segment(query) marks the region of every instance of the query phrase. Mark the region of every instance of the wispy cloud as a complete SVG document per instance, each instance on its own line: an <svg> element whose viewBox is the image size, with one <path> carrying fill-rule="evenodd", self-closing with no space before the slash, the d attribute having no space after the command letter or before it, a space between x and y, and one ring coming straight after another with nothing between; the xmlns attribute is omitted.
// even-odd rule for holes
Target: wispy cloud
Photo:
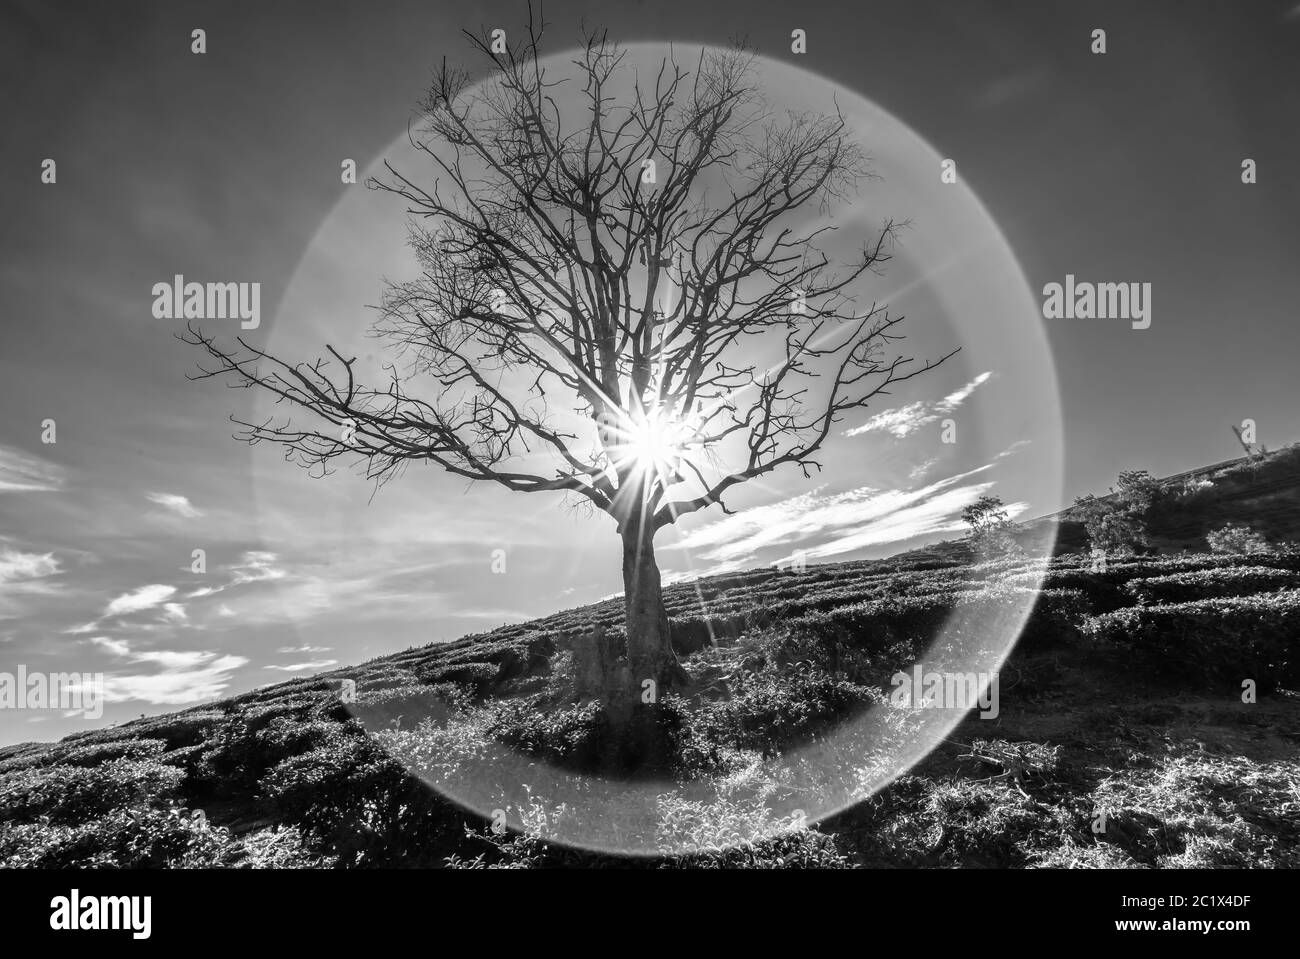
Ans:
<svg viewBox="0 0 1300 959"><path fill-rule="evenodd" d="M97 636L90 639L91 643L107 650L115 655L124 656L129 653L129 645L123 640L114 639L104 636Z"/></svg>
<svg viewBox="0 0 1300 959"><path fill-rule="evenodd" d="M322 653L331 651L331 647L315 646L308 644L304 644L299 646L287 646L278 648L276 653L285 654L303 654Z"/></svg>
<svg viewBox="0 0 1300 959"><path fill-rule="evenodd" d="M887 432L898 438L902 438L958 409L975 390L993 376L991 370L980 374L964 386L936 402L918 401L905 406L882 411L862 425L845 431L844 436L851 437L870 432Z"/></svg>
<svg viewBox="0 0 1300 959"><path fill-rule="evenodd" d="M446 615L458 618L474 619L499 622L505 622L511 620L526 620L536 615L525 611L501 608L495 608L477 609L470 608L466 609L458 609L453 612L448 612Z"/></svg>
<svg viewBox="0 0 1300 959"><path fill-rule="evenodd" d="M993 467L988 464L913 490L882 490L866 487L825 495L820 489L773 504L742 511L687 535L675 547L691 551L696 558L717 565L696 572L720 572L753 564L763 551L778 549L792 553L796 546L809 558L825 557L892 543L901 543L924 536L956 532L965 528L959 516L962 509L993 487L991 482L971 482L973 477ZM1006 507L1012 517L1028 509L1028 504L1016 503Z"/></svg>
<svg viewBox="0 0 1300 959"><path fill-rule="evenodd" d="M450 564L445 560L424 560L392 568L395 560L391 553L381 557L360 552L313 558L310 562L283 563L275 553L246 552L239 563L225 568L233 576L228 584L188 594L191 599L222 592L223 605L215 610L217 616L237 616L243 625L282 621L288 613L301 622L358 610L379 611L387 617L410 616L451 615L448 593L434 587L436 571L471 561L462 557ZM513 615L508 611L493 610L489 615ZM274 588L257 588L256 583ZM476 616L471 610L463 615Z"/></svg>
<svg viewBox="0 0 1300 959"><path fill-rule="evenodd" d="M241 563L229 567L236 573L234 583L239 583L281 578L285 575L284 571L273 566L277 558L275 553L260 551L252 551L244 554Z"/></svg>
<svg viewBox="0 0 1300 959"><path fill-rule="evenodd" d="M43 554L24 552L9 548L2 548L0 552L0 587L21 581L37 580L60 573L60 564L51 552Z"/></svg>
<svg viewBox="0 0 1300 959"><path fill-rule="evenodd" d="M311 661L287 665L269 665L265 667L266 669L286 672L299 672L323 669L337 664L339 660L331 659Z"/></svg>
<svg viewBox="0 0 1300 959"><path fill-rule="evenodd" d="M155 607L170 599L176 593L176 588L168 585L154 584L140 587L116 598L109 603L105 611L105 616L116 616L141 611Z"/></svg>
<svg viewBox="0 0 1300 959"><path fill-rule="evenodd" d="M943 535L963 532L967 527L960 517L960 511L993 487L992 482L948 490L922 502L910 504L857 529L847 530L827 542L809 547L803 552L807 559L826 558L870 547L903 542L923 536ZM1028 509L1028 503L1016 502L1005 506L1008 516L1014 518Z"/></svg>
<svg viewBox="0 0 1300 959"><path fill-rule="evenodd" d="M5 547L0 549L0 619L21 618L30 615L29 598L47 597L60 591L60 582L51 579L63 572L60 562L52 553L36 553Z"/></svg>
<svg viewBox="0 0 1300 959"><path fill-rule="evenodd" d="M278 557L274 553L262 551L249 551L242 555L240 561L224 567L225 571L232 575L229 582L213 587L200 587L186 594L186 599L196 599L216 594L236 586L267 581L281 580L288 577L288 571L275 565Z"/></svg>
<svg viewBox="0 0 1300 959"><path fill-rule="evenodd" d="M176 603L163 603L164 617L170 622L178 623L185 622L188 618L184 605Z"/></svg>
<svg viewBox="0 0 1300 959"><path fill-rule="evenodd" d="M185 518L196 518L203 515L202 511L194 507L186 496L172 493L149 492L145 494L147 499L160 506Z"/></svg>
<svg viewBox="0 0 1300 959"><path fill-rule="evenodd" d="M116 656L128 659L134 663L155 667L155 671L148 673L107 673L104 680L104 697L107 702L142 701L158 705L184 705L219 697L228 687L232 672L249 663L245 657L220 654L212 651L132 650L127 642L96 636L92 642Z"/></svg>
<svg viewBox="0 0 1300 959"><path fill-rule="evenodd" d="M56 464L12 447L0 445L0 492L38 492L55 491L61 488L65 480L65 470Z"/></svg>
<svg viewBox="0 0 1300 959"><path fill-rule="evenodd" d="M916 481L922 478L939 462L939 458L930 458L910 469L909 480Z"/></svg>

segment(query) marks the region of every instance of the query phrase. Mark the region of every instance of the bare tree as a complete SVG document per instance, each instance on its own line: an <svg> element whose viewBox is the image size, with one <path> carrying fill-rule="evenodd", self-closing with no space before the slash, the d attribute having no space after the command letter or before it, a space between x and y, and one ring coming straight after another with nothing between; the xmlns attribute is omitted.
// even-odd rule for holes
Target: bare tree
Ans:
<svg viewBox="0 0 1300 959"><path fill-rule="evenodd" d="M901 319L875 304L859 310L853 284L888 260L895 225L888 221L850 262L834 264L821 248L834 226L798 227L791 215L844 202L870 170L841 113L775 115L755 87L755 59L743 48L704 51L688 70L665 56L651 78L629 68L623 51L601 33L588 34L574 61L582 95L564 97L538 57L541 29L531 18L525 40L509 49L467 33L474 48L490 59L495 74L480 84L442 63L410 141L437 180L427 189L386 162L386 174L368 185L405 199L420 275L415 281L389 284L374 329L398 354L378 387L355 381L352 360L326 345L330 356L305 365L276 358L239 338L240 350L229 351L192 324L185 339L211 354L198 376L231 376L231 386L262 388L312 415L313 424L240 422L242 440L283 443L288 458L322 470L337 457L357 457L381 483L409 461L428 460L453 474L523 492L557 491L577 495L614 518L622 543L629 680L670 682L681 673L672 650L653 543L657 530L722 501L731 488L788 464L809 473L834 424L893 385L938 365L889 354Z"/></svg>

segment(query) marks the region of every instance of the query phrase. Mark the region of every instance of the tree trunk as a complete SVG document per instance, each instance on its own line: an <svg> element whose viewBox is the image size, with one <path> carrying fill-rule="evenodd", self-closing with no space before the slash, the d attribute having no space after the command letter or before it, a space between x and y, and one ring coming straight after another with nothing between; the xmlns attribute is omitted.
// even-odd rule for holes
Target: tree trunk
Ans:
<svg viewBox="0 0 1300 959"><path fill-rule="evenodd" d="M656 698L663 689L685 678L671 646L668 619L663 600L660 571L655 561L652 532L641 534L636 524L629 524L622 533L627 647L627 656L629 692L640 698L645 689L644 680L655 681Z"/></svg>

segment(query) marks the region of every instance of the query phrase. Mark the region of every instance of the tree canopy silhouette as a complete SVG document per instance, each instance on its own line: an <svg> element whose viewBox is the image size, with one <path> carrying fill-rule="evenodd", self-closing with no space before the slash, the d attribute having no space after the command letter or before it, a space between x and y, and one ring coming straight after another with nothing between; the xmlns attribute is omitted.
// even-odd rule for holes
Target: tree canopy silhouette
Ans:
<svg viewBox="0 0 1300 959"><path fill-rule="evenodd" d="M305 363L275 357L240 338L231 350L192 324L185 338L211 356L196 376L231 376L231 386L263 388L312 419L240 423L242 440L283 444L288 458L324 472L335 458L355 458L381 483L411 461L428 461L455 475L517 491L573 493L614 518L622 542L627 638L625 678L637 688L645 678L667 683L680 673L671 647L653 542L657 531L684 516L723 502L730 489L783 466L819 470L816 455L837 422L895 384L932 369L953 354L922 362L893 352L901 319L875 303L860 307L855 283L888 262L896 225L886 221L847 263L823 251L836 228L825 214L850 198L870 166L839 112L782 114L769 108L757 86L754 55L742 47L705 50L685 67L666 55L651 76L635 70L605 33L587 33L573 61L577 79L551 76L538 54L542 28L531 20L525 38L511 47L487 35L466 34L493 71L482 83L444 63L436 72L410 141L436 180L431 186L389 164L368 185L404 199L419 276L388 285L372 332L396 351L381 384L359 383L351 360L327 344L328 357Z"/></svg>

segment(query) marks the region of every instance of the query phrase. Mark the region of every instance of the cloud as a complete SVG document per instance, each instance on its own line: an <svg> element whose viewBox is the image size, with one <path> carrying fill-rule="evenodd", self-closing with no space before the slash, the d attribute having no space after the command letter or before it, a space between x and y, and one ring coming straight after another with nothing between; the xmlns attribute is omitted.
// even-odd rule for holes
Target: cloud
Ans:
<svg viewBox="0 0 1300 959"><path fill-rule="evenodd" d="M291 646L281 647L277 649L277 653L284 654L290 654L297 653L301 654L322 653L331 651L332 647L315 646L307 644L297 646Z"/></svg>
<svg viewBox="0 0 1300 959"><path fill-rule="evenodd" d="M107 650L115 655L122 656L128 655L129 651L129 645L124 641L102 636L97 636L90 639L91 643Z"/></svg>
<svg viewBox="0 0 1300 959"><path fill-rule="evenodd" d="M911 469L909 473L909 479L915 481L922 478L939 462L939 458L929 458Z"/></svg>
<svg viewBox="0 0 1300 959"><path fill-rule="evenodd" d="M176 603L163 603L164 617L171 622L183 622L188 619L184 605Z"/></svg>
<svg viewBox="0 0 1300 959"><path fill-rule="evenodd" d="M1016 442L998 454L995 459L1000 460L1016 454L1026 447L1032 444L1032 440L1021 440Z"/></svg>
<svg viewBox="0 0 1300 959"><path fill-rule="evenodd" d="M519 620L526 620L533 618L536 614L525 611L501 608L487 608L483 609L467 608L446 612L445 615L449 617L504 622L512 619Z"/></svg>
<svg viewBox="0 0 1300 959"><path fill-rule="evenodd" d="M864 548L909 540L917 537L962 532L967 528L959 512L993 487L991 482L946 491L929 500L903 508L881 519L859 529L848 531L826 543L811 547L803 552L807 559L825 558ZM1028 503L1018 502L1004 506L1009 517L1014 518L1028 509Z"/></svg>
<svg viewBox="0 0 1300 959"><path fill-rule="evenodd" d="M715 560L736 559L751 555L762 547L798 541L823 529L830 519L828 510L870 498L877 491L867 486L832 497L821 496L819 487L813 491L782 501L741 511L686 535L675 547L702 553L703 558Z"/></svg>
<svg viewBox="0 0 1300 959"><path fill-rule="evenodd" d="M220 654L212 651L132 650L127 642L103 637L95 637L91 641L117 656L128 659L135 663L157 667L157 671L150 673L109 673L104 676L104 697L107 702L143 701L158 705L183 705L219 697L228 686L231 672L249 663L245 657Z"/></svg>
<svg viewBox="0 0 1300 959"><path fill-rule="evenodd" d="M194 507L186 496L168 493L149 492L145 494L147 499L185 518L196 518L202 516L203 512Z"/></svg>
<svg viewBox="0 0 1300 959"><path fill-rule="evenodd" d="M980 386L993 376L991 371L986 371L961 388L945 397L938 405L938 409L943 412L950 412L958 407Z"/></svg>
<svg viewBox="0 0 1300 959"><path fill-rule="evenodd" d="M323 669L337 664L339 660L331 659L305 662L287 665L269 665L265 667L266 669L287 672L298 672Z"/></svg>
<svg viewBox="0 0 1300 959"><path fill-rule="evenodd" d="M248 660L243 657L204 652L184 665L173 665L153 674L110 675L105 677L105 700L111 702L138 700L161 705L183 705L217 698L227 689L232 671L247 664Z"/></svg>
<svg viewBox="0 0 1300 959"><path fill-rule="evenodd" d="M252 582L281 579L287 575L286 571L271 565L278 559L275 553L260 551L250 551L243 554L241 561L226 568L234 574L231 586Z"/></svg>
<svg viewBox="0 0 1300 959"><path fill-rule="evenodd" d="M155 607L171 598L176 591L176 587L160 584L154 584L141 587L131 592L122 595L111 601L105 611L105 615L112 616L135 612Z"/></svg>
<svg viewBox="0 0 1300 959"><path fill-rule="evenodd" d="M0 619L23 618L31 614L24 597L47 596L58 593L62 587L58 581L51 582L49 578L62 573L61 565L52 553L43 554L26 552L4 547L0 552Z"/></svg>
<svg viewBox="0 0 1300 959"><path fill-rule="evenodd" d="M919 401L900 407L882 411L862 425L845 431L844 436L851 437L870 432L887 432L898 438L902 438L954 411L961 406L977 388L989 380L993 375L990 370L980 374L967 384L935 403Z"/></svg>
<svg viewBox="0 0 1300 959"><path fill-rule="evenodd" d="M65 470L58 465L8 446L0 446L0 492L43 492L60 490L65 480Z"/></svg>
<svg viewBox="0 0 1300 959"><path fill-rule="evenodd" d="M716 573L754 563L759 552L776 548L786 550L798 545L808 558L831 556L874 546L905 542L920 537L964 530L959 512L992 487L992 482L968 482L973 477L993 467L989 464L912 490L882 490L866 487L825 495L821 488L777 503L748 509L687 534L674 548L692 550L699 558L718 564L705 572ZM1008 505L1008 514L1014 516L1028 508L1026 503ZM814 545L802 545L819 537L823 541Z"/></svg>
<svg viewBox="0 0 1300 959"><path fill-rule="evenodd" d="M59 562L52 553L40 554L23 552L9 548L0 550L0 587L18 582L36 580L58 574L60 570Z"/></svg>
<svg viewBox="0 0 1300 959"><path fill-rule="evenodd" d="M277 559L276 554L262 551L249 551L242 554L240 562L229 565L223 568L233 576L228 583L212 587L200 587L187 594L188 599L200 598L222 592L233 587L251 583L285 579L288 575L287 571L272 565Z"/></svg>
<svg viewBox="0 0 1300 959"><path fill-rule="evenodd" d="M291 571L282 567L276 554L264 552L247 552L240 563L226 568L234 575L230 583L213 591L222 593L224 602L215 615L237 617L243 625L283 622L288 615L301 622L324 617L333 617L355 610L365 611L368 616L379 614L387 618L445 616L453 615L444 592L433 588L433 573L450 565L463 565L470 561L460 558L449 564L448 560L403 562L389 550L383 555L358 551L353 553L312 558L311 562L295 564ZM275 588L235 590L236 586L273 581ZM494 609L483 616L532 615ZM476 616L471 610L465 616Z"/></svg>

